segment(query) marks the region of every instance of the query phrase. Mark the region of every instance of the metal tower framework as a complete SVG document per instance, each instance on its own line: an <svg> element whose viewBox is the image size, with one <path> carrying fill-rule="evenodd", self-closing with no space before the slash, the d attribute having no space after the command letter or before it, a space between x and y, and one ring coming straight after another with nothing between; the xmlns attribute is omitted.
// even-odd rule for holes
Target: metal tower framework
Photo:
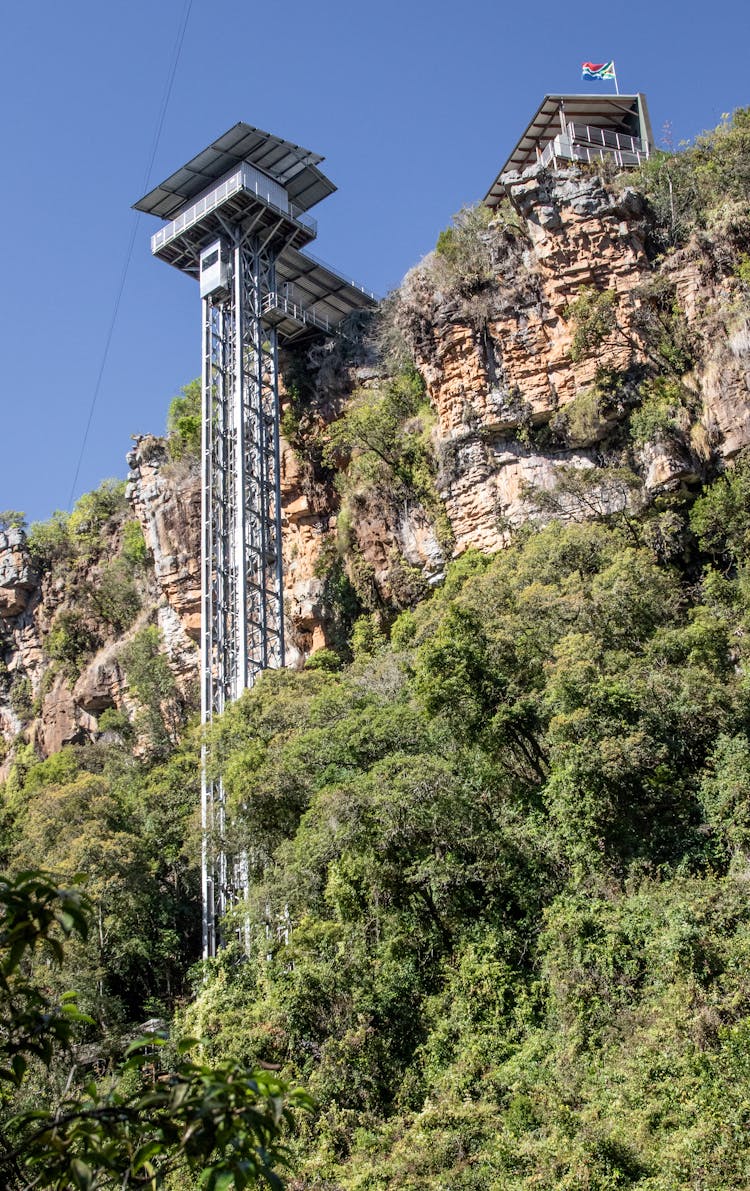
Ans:
<svg viewBox="0 0 750 1191"><path fill-rule="evenodd" d="M207 724L268 668L284 666L284 629L277 330L264 324L263 300L275 291L275 255L259 238L232 227L232 282L226 298L203 298L204 344L202 431L202 723ZM204 762L202 782L204 953L216 953L216 926L243 877L228 873L223 846L211 847L211 841L223 840L225 825L223 783L208 779Z"/></svg>
<svg viewBox="0 0 750 1191"><path fill-rule="evenodd" d="M298 249L316 236L315 224L304 212L336 188L316 167L322 158L243 123L237 125L139 202L136 208L171 220L152 237L152 253L201 281L203 322L202 417L202 504L201 717L205 728L264 671L285 664L278 345L335 332L348 313L373 306L374 297ZM205 743L201 765L203 954L213 956L220 944L219 924L230 905L247 887L247 856L229 862L225 849L226 810L223 782L208 773Z"/></svg>

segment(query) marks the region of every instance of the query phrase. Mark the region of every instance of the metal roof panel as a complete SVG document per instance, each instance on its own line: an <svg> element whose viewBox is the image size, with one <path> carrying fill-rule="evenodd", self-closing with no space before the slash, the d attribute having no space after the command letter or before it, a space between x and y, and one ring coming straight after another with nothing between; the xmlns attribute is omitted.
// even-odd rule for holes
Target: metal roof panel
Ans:
<svg viewBox="0 0 750 1191"><path fill-rule="evenodd" d="M137 202L134 208L167 220L172 218L188 203L242 161L247 161L269 174L286 188L290 199L304 211L335 191L336 187L316 166L325 159L309 150L240 121Z"/></svg>

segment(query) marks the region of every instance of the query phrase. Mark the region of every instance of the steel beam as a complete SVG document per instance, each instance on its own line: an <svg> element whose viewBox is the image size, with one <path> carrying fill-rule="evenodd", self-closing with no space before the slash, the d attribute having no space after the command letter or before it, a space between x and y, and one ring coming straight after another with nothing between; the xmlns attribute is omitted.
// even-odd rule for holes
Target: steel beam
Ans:
<svg viewBox="0 0 750 1191"><path fill-rule="evenodd" d="M278 353L276 329L264 325L263 302L275 289L275 254L266 242L234 230L232 283L229 291L203 301L202 522L202 722L205 728L267 668L284 666L284 628L279 429ZM202 765L202 827L203 955L212 956L219 945L218 923L246 885L247 858L228 863L225 840L225 802L222 782L209 776L205 744Z"/></svg>

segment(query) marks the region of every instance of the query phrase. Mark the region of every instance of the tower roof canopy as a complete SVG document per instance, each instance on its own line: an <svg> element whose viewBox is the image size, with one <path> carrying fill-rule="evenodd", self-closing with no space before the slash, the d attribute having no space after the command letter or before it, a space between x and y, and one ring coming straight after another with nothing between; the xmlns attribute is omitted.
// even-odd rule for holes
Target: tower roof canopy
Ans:
<svg viewBox="0 0 750 1191"><path fill-rule="evenodd" d="M324 158L306 149L240 121L135 204L134 208L169 221L189 202L208 189L240 163L249 162L284 186L292 202L303 211L308 209L335 191L336 187L317 167Z"/></svg>
<svg viewBox="0 0 750 1191"><path fill-rule="evenodd" d="M537 161L537 148L541 149L561 131L561 116L568 122L611 130L641 139L645 147L652 148L653 140L645 97L640 93L628 95L606 94L555 94L546 96L498 174L483 201L490 206L495 206L505 192L499 180L508 171L522 171Z"/></svg>

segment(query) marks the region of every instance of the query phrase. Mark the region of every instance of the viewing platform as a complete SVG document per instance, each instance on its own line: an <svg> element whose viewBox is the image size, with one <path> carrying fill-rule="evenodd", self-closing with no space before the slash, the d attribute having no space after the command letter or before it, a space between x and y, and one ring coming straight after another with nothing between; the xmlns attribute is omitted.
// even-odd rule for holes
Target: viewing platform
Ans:
<svg viewBox="0 0 750 1191"><path fill-rule="evenodd" d="M317 237L317 222L290 200L283 187L249 163L243 162L239 167L187 207L174 219L156 232L151 239L151 250L154 255L181 268L183 257L194 259L195 249L205 240L206 234L222 235L223 227L222 219L237 222L251 218L259 231L270 231L283 235L284 243L299 248Z"/></svg>
<svg viewBox="0 0 750 1191"><path fill-rule="evenodd" d="M504 174L512 171L522 173L531 166L542 165L553 169L562 168L569 163L584 163L611 162L620 169L635 168L648 159L653 149L653 138L645 95L638 93L631 95L547 95L502 167L484 199L486 205L493 207L499 203L505 192L501 179Z"/></svg>

